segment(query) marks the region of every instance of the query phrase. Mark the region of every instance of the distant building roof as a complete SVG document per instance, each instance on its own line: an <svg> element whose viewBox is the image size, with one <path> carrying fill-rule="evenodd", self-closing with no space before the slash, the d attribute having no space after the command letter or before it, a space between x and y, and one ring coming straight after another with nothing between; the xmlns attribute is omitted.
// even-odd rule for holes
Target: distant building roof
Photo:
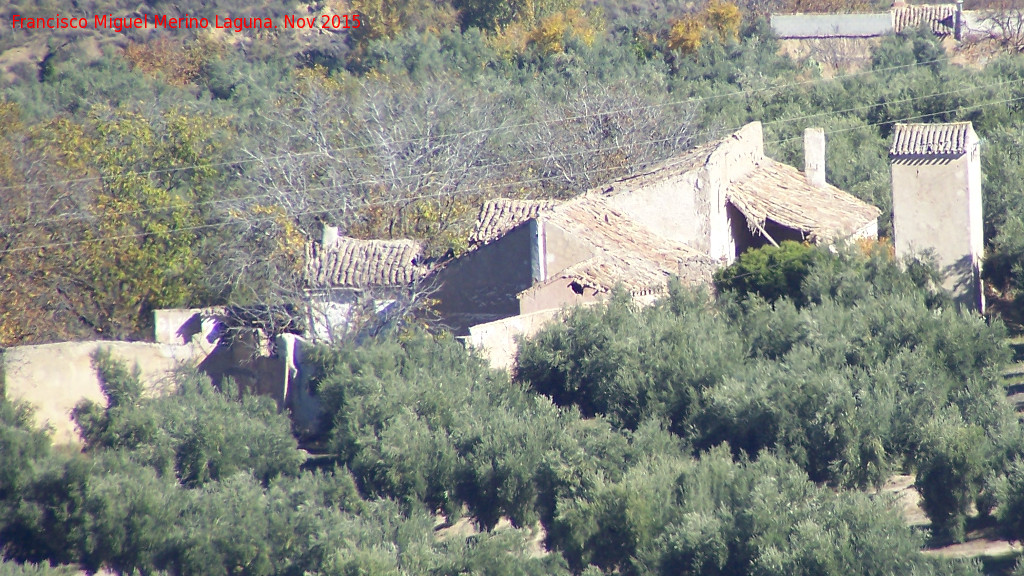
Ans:
<svg viewBox="0 0 1024 576"><path fill-rule="evenodd" d="M555 200L520 200L504 198L498 198L486 202L482 207L477 220L475 228L470 237L470 244L486 244L504 235L521 224L537 216L543 210L556 206L559 202Z"/></svg>
<svg viewBox="0 0 1024 576"><path fill-rule="evenodd" d="M956 4L915 5L894 7L888 12L857 14L771 14L771 28L780 39L793 39L848 37L877 37L893 33L904 33L922 26L926 27L936 36L949 36L955 33ZM964 24L973 19L982 12L964 12Z"/></svg>
<svg viewBox="0 0 1024 576"><path fill-rule="evenodd" d="M374 286L398 286L408 284L423 277L428 269L422 265L423 247L413 240L363 240L347 237L340 237L329 245L325 246L319 242L309 242L306 247L305 279L308 285L316 288L339 287L364 288Z"/></svg>
<svg viewBox="0 0 1024 576"><path fill-rule="evenodd" d="M603 293L620 284L635 295L663 292L670 275L677 275L684 284L695 284L708 282L717 266L711 258L684 244L664 239L612 207L604 195L589 193L542 212L539 217L557 226L592 249L595 255L552 275L546 281L524 292L529 292L554 281L568 280Z"/></svg>
<svg viewBox="0 0 1024 576"><path fill-rule="evenodd" d="M727 195L729 201L748 219L763 227L766 219L807 234L812 240L830 240L851 235L879 216L880 210L831 185L820 188L809 184L804 174L795 168L770 159L766 158L749 175L730 186Z"/></svg>
<svg viewBox="0 0 1024 576"><path fill-rule="evenodd" d="M890 157L909 156L958 156L967 152L969 141L969 136L973 130L970 122L961 122L957 123L927 124L896 124L893 143L890 152Z"/></svg>
<svg viewBox="0 0 1024 576"><path fill-rule="evenodd" d="M850 38L871 38L893 33L893 19L889 13L874 13L872 14L772 14L771 19L772 29L779 38L788 39L805 39L843 37Z"/></svg>
<svg viewBox="0 0 1024 576"><path fill-rule="evenodd" d="M917 5L893 8L892 13L892 19L894 32L901 33L924 25L928 27L933 34L940 36L947 36L954 33L956 8L956 4L942 4L940 5Z"/></svg>

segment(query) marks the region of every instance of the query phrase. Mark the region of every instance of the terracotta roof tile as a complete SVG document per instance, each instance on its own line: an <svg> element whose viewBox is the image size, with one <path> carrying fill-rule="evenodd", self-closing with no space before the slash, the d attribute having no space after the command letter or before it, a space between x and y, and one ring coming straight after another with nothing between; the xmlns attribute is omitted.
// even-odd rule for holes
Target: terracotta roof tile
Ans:
<svg viewBox="0 0 1024 576"><path fill-rule="evenodd" d="M607 293L619 283L636 295L656 293L664 290L671 275L678 275L683 283L692 285L709 282L717 264L710 258L693 248L657 236L622 213L612 208L603 194L589 193L542 213L540 217L557 226L592 249L594 256L554 274L545 282L528 290L534 290L553 281L566 280L574 281L587 288Z"/></svg>
<svg viewBox="0 0 1024 576"><path fill-rule="evenodd" d="M845 237L859 230L879 216L880 210L831 185L820 188L808 183L804 174L793 167L766 158L751 174L733 184L728 191L729 201L749 219L763 227L766 219L803 232L815 240L825 240Z"/></svg>
<svg viewBox="0 0 1024 576"><path fill-rule="evenodd" d="M890 153L890 157L927 155L956 156L966 153L970 133L974 131L970 122L927 124L897 124L894 134L894 138Z"/></svg>
<svg viewBox="0 0 1024 576"><path fill-rule="evenodd" d="M537 216L543 210L551 208L557 205L559 201L551 200L518 200L503 198L487 201L482 207L477 220L475 229L470 237L470 243L475 245L486 244L504 235L521 224Z"/></svg>
<svg viewBox="0 0 1024 576"><path fill-rule="evenodd" d="M941 36L946 36L954 33L956 8L955 4L943 4L939 5L915 5L892 9L893 28L896 33L901 33L925 25L935 34Z"/></svg>
<svg viewBox="0 0 1024 576"><path fill-rule="evenodd" d="M427 270L421 263L423 250L421 245L411 240L363 240L340 236L332 245L324 246L318 242L309 242L306 247L306 259L305 276L307 284L312 287L350 287L361 288L373 286L398 286L408 284L424 276Z"/></svg>
<svg viewBox="0 0 1024 576"><path fill-rule="evenodd" d="M608 195L614 195L626 193L642 188L652 183L656 183L677 176L682 176L705 165L711 154L727 139L721 139L706 143L672 158L642 168L632 175L618 179L607 185L594 189Z"/></svg>

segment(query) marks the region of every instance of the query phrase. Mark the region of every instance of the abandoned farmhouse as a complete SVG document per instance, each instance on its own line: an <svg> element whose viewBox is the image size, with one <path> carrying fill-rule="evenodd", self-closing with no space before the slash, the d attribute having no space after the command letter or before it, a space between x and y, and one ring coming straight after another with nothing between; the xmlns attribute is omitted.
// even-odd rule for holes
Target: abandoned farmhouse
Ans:
<svg viewBox="0 0 1024 576"><path fill-rule="evenodd" d="M761 124L753 123L732 134L637 174L560 204L497 200L483 206L473 239L475 249L437 271L439 312L457 334L466 334L473 325L599 299L620 283L637 298L661 294L672 274L691 285L707 283L716 268L729 264L746 249L787 240L825 241L842 238L876 236L879 210L824 182L824 138L810 137L809 172L804 173L765 157Z"/></svg>
<svg viewBox="0 0 1024 576"><path fill-rule="evenodd" d="M307 282L315 293L309 336L321 339L346 328L353 307L365 294L375 294L375 311L381 313L412 283L428 287L441 323L472 344L489 350L497 365L509 365L515 336L531 333L563 307L599 301L620 285L642 302L663 295L670 277L676 276L686 285L708 284L715 270L732 263L744 250L791 240L824 243L877 237L879 209L827 183L825 131L811 127L804 134L804 171L766 157L761 123L754 122L731 134L566 201L498 198L483 204L466 253L428 268L418 245L408 240L359 240L339 236L335 228L325 227L323 239L308 245ZM980 147L970 123L897 125L891 150L896 253L901 257L931 251L947 276L946 285L964 306L984 310L980 279L981 241Z"/></svg>
<svg viewBox="0 0 1024 576"><path fill-rule="evenodd" d="M157 310L155 343L119 343L118 355L161 367L143 376L154 386L172 363L191 359L216 380L229 376L247 388L273 397L303 425L316 426L317 402L307 388L309 377L303 366L303 340L329 341L351 332L360 315L399 316L411 298L426 294L441 323L500 368L513 366L517 338L533 334L566 307L600 301L619 285L642 303L663 295L672 276L691 286L710 283L714 271L735 261L745 250L792 240L824 244L877 237L879 209L827 183L825 131L812 127L805 132L803 171L765 156L762 125L755 121L724 137L565 201L498 198L483 204L467 252L445 262L427 262L421 244L411 240L361 240L340 235L337 228L325 226L320 239L306 243L304 271L306 330L302 336L280 331L270 352L256 340L221 342L216 310ZM983 312L984 302L980 278L982 252L980 143L970 123L897 125L889 153L892 169L894 242L898 257L931 251L946 276L946 285L963 305ZM70 410L80 397L103 399L88 358L99 342L50 344L9 349L5 356L7 393L43 407L37 417L54 425L63 440L74 441ZM63 381L76 397L57 399L39 381ZM52 364L55 356L66 358L59 368ZM54 369L67 371L53 379Z"/></svg>

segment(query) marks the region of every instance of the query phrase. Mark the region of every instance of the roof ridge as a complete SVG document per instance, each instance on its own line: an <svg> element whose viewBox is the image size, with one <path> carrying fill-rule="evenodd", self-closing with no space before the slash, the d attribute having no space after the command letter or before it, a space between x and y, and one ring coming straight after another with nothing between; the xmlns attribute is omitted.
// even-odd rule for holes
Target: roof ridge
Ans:
<svg viewBox="0 0 1024 576"><path fill-rule="evenodd" d="M909 156L958 156L967 152L967 146L974 128L970 121L949 123L918 123L896 124L893 134L893 142L889 152L890 157Z"/></svg>
<svg viewBox="0 0 1024 576"><path fill-rule="evenodd" d="M732 184L727 191L727 200L750 221L762 226L767 219L801 232L811 237L823 238L853 234L878 217L880 209L829 183L822 187L811 185L799 169L766 156L751 173Z"/></svg>
<svg viewBox="0 0 1024 576"><path fill-rule="evenodd" d="M502 236L526 221L537 216L542 212L558 206L562 202L555 199L518 199L503 197L498 197L486 201L481 205L473 231L470 235L469 242L474 245L482 245L487 244Z"/></svg>

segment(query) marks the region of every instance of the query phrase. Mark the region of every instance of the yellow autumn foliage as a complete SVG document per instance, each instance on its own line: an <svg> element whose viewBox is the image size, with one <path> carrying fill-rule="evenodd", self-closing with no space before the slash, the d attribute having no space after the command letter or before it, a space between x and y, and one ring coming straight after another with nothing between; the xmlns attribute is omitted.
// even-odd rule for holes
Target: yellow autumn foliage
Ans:
<svg viewBox="0 0 1024 576"><path fill-rule="evenodd" d="M432 33L455 29L458 24L456 12L446 4L423 0L348 0L347 11L334 13L352 13L361 15L362 26L348 31L360 43L379 38L394 38L397 34L410 29Z"/></svg>
<svg viewBox="0 0 1024 576"><path fill-rule="evenodd" d="M701 12L680 18L672 22L670 28L668 36L668 49L689 55L699 49L705 39L713 39L719 42L738 41L740 27L742 20L742 13L736 4L722 0L711 0Z"/></svg>
<svg viewBox="0 0 1024 576"><path fill-rule="evenodd" d="M669 32L668 46L670 50L677 51L687 54L695 52L701 45L705 30L705 25L701 18L694 16L688 16L677 20L672 25Z"/></svg>
<svg viewBox="0 0 1024 576"><path fill-rule="evenodd" d="M715 33L721 41L733 40L732 41L738 40L742 16L740 10L735 4L719 0L712 0L705 9L704 14L707 27Z"/></svg>
<svg viewBox="0 0 1024 576"><path fill-rule="evenodd" d="M575 39L588 46L592 45L600 29L600 12L590 15L578 8L572 8L567 10L554 13L540 19L532 25L526 22L515 22L498 31L492 38L491 42L498 52L506 57L524 53L530 47L543 54L554 54L564 52L566 40Z"/></svg>
<svg viewBox="0 0 1024 576"><path fill-rule="evenodd" d="M222 47L205 36L201 36L192 43L187 45L167 37L163 37L143 43L130 42L123 50L123 55L133 68L145 74L152 75L161 74L166 82L172 85L182 86L193 82L198 76L205 63L222 51Z"/></svg>
<svg viewBox="0 0 1024 576"><path fill-rule="evenodd" d="M272 222L276 231L274 238L274 250L270 257L284 259L296 274L301 273L306 242L306 238L293 219L289 217L286 211L282 206L275 204L268 205L256 204L249 208L250 219L263 220Z"/></svg>

